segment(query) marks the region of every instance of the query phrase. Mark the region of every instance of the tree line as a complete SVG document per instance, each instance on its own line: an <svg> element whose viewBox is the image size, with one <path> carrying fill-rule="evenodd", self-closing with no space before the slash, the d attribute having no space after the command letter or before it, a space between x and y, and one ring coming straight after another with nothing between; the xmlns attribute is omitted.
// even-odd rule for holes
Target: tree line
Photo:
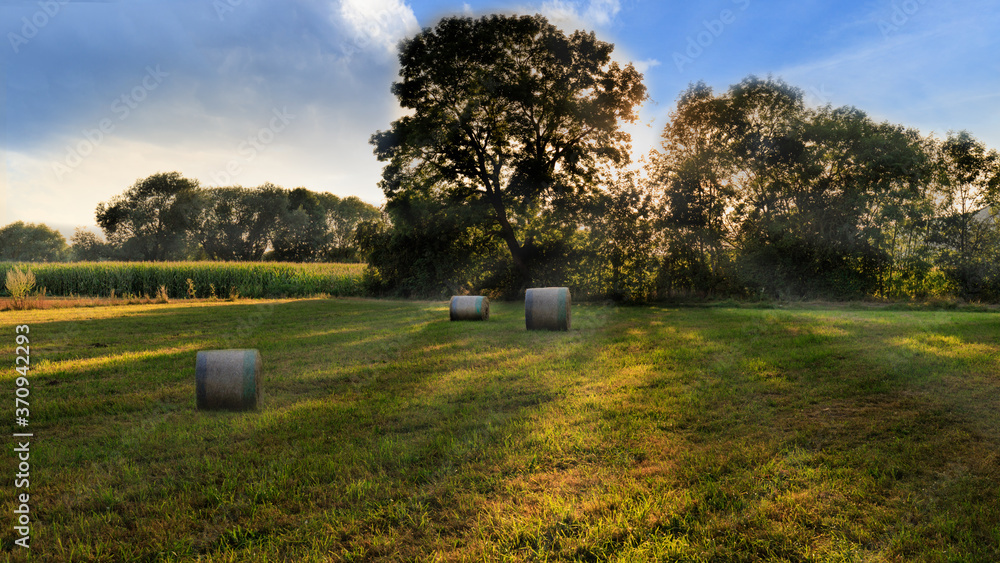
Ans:
<svg viewBox="0 0 1000 563"><path fill-rule="evenodd" d="M663 148L651 161L649 185L662 196L663 267L661 277L668 288L745 293L759 291L773 295L883 296L890 297L936 293L995 299L1000 296L1000 271L995 264L998 250L994 217L1000 183L1000 158L967 132L949 133L945 140L922 136L911 128L875 121L856 108L806 108L802 91L777 80L750 77L719 95L700 83L683 93L663 135Z"/></svg>
<svg viewBox="0 0 1000 563"><path fill-rule="evenodd" d="M967 132L951 132L943 139L874 119L855 107L808 107L803 91L778 79L750 76L721 93L699 82L681 93L662 135L662 143L639 171L629 167L629 140L619 123L635 120L635 107L647 98L640 73L610 60L613 46L582 30L566 35L540 16L448 17L400 45L400 78L391 89L408 114L372 136L375 155L385 164L380 185L386 197L386 216L359 224L356 238L369 265L367 280L371 292L402 295L442 295L463 291L515 297L529 286L570 285L576 294L644 302L674 295L847 298L952 295L985 300L1000 300L1000 232L995 218L1000 190L1000 156Z"/></svg>
<svg viewBox="0 0 1000 563"><path fill-rule="evenodd" d="M148 261L215 260L235 261L356 262L361 258L353 241L356 224L381 216L378 209L354 196L342 198L332 194L314 192L301 187L290 190L267 183L256 188L234 187L201 187L196 180L185 178L179 172L158 173L137 181L122 193L97 206L96 219L104 234L104 240L89 230L78 229L70 239L71 248L62 235L46 226L17 222L0 229L0 260L25 261L98 260Z"/></svg>

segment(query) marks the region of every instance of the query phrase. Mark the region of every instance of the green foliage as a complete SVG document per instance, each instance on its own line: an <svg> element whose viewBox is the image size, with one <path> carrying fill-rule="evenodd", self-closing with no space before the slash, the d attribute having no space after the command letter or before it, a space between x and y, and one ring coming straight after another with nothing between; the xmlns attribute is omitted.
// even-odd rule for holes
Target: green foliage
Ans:
<svg viewBox="0 0 1000 563"><path fill-rule="evenodd" d="M96 212L97 223L102 228L109 243L118 250L121 256L128 259L158 261L187 259L194 256L197 245L194 238L202 205L197 181L182 177L178 172L158 173L137 181L122 194L98 205Z"/></svg>
<svg viewBox="0 0 1000 563"><path fill-rule="evenodd" d="M952 133L943 142L898 125L877 122L855 107L806 107L802 91L774 78L749 77L720 94L700 82L682 93L663 135L663 150L653 154L643 184L613 168L621 160L608 155L605 171L589 160L579 175L547 176L529 149L540 142L515 110L529 103L517 96L534 90L530 79L511 95L501 81L486 80L504 72L478 60L432 68L425 58L447 54L459 61L470 54L455 41L474 45L486 30L511 28L516 46L520 32L544 20L491 18L477 20L449 19L404 45L402 81L393 87L403 106L416 111L373 137L377 156L387 162L381 183L388 199L385 218L366 222L358 240L370 265L365 282L373 293L439 296L471 290L515 298L526 285L570 285L575 297L646 301L679 295L766 298L943 298L950 295L975 300L1000 300L1000 223L1000 157L966 132ZM462 112L446 106L452 99L462 99ZM453 93L453 98L435 96L439 89ZM521 148L504 151L503 141ZM506 172L490 163L511 164ZM599 142L587 149L599 155Z"/></svg>
<svg viewBox="0 0 1000 563"><path fill-rule="evenodd" d="M57 231L43 224L24 223L23 221L18 221L0 228L0 261L50 262L65 261L69 256L69 251L65 238Z"/></svg>
<svg viewBox="0 0 1000 563"><path fill-rule="evenodd" d="M890 290L887 294L888 297L921 300L954 296L959 294L959 287L953 278L937 267L930 267L926 264L904 265L896 269L889 280Z"/></svg>
<svg viewBox="0 0 1000 563"><path fill-rule="evenodd" d="M37 264L33 268L38 284L47 288L48 294L56 296L111 296L115 295L154 296L164 291L168 295L186 295L190 298L214 296L212 288L217 288L227 295L231 293L250 298L305 296L324 294L335 296L356 296L362 293L361 278L363 266L356 264L230 263L206 262L159 262L155 263L121 262L81 262L69 264ZM0 274L16 269L16 264L0 263Z"/></svg>
<svg viewBox="0 0 1000 563"><path fill-rule="evenodd" d="M932 142L930 149L935 156L936 186L941 201L937 216L929 225L927 240L937 251L937 262L954 282L962 298L1000 300L1000 266L995 262L1000 249L1000 233L997 220L997 203L1000 199L1000 155L994 150L989 150L966 131L957 133L950 133L945 140Z"/></svg>
<svg viewBox="0 0 1000 563"><path fill-rule="evenodd" d="M320 261L323 257L323 249L327 240L326 211L318 195L303 188L297 188L287 194L287 207L280 217L272 243L274 250L271 259L279 261Z"/></svg>
<svg viewBox="0 0 1000 563"><path fill-rule="evenodd" d="M277 224L288 205L287 191L268 183L254 189L239 187L222 187L203 190L204 211L199 232L200 245L207 257L215 260L238 261L260 261L274 238Z"/></svg>
<svg viewBox="0 0 1000 563"><path fill-rule="evenodd" d="M341 199L331 194L318 194L301 187L289 191L269 183L256 188L231 187L201 188L196 181L183 178L177 171L167 174L156 174L137 182L122 194L97 207L97 218L108 239L106 245L91 233L78 231L74 238L78 260L100 260L110 258L159 261L204 258L228 261L294 261L299 262L358 261L357 250L351 246L354 228L361 221L379 216L377 208L354 197Z"/></svg>
<svg viewBox="0 0 1000 563"><path fill-rule="evenodd" d="M327 237L321 252L322 262L361 262L361 254L356 246L354 237L357 226L363 222L379 220L381 213L378 209L354 196L343 198L327 193L316 194L326 211Z"/></svg>
<svg viewBox="0 0 1000 563"><path fill-rule="evenodd" d="M548 227L571 231L579 226L579 211L589 205L606 167L628 162L627 136L617 128L620 121L634 121L634 107L646 97L641 77L631 64L623 67L610 60L613 46L579 30L568 36L540 16L490 16L477 19L451 17L401 43L401 79L392 88L402 107L413 111L370 139L378 159L386 163L381 182L393 228L401 228L400 241L427 230L397 215L396 202L405 211L410 201L423 200L459 209L460 221L479 231L468 235L452 232L453 237L477 239L480 232L504 245L519 279L507 291L517 291L553 266L544 264L537 273L534 265L559 250L534 246L542 237L563 244L567 237L543 231ZM489 273L496 279L507 276L508 265L501 263ZM384 283L394 286L413 282L383 276Z"/></svg>
<svg viewBox="0 0 1000 563"><path fill-rule="evenodd" d="M73 261L100 261L110 259L114 253L114 249L106 243L96 234L82 227L77 227L70 241L72 245L70 249Z"/></svg>
<svg viewBox="0 0 1000 563"><path fill-rule="evenodd" d="M389 206L397 219L391 226L387 218L362 222L356 229L356 243L368 263L365 278L366 290L372 295L393 295L409 297L441 297L473 291L484 291L495 296L501 294L508 288L509 280L503 275L510 270L509 260L496 240L461 213L462 207L446 207L434 201L398 198Z"/></svg>
<svg viewBox="0 0 1000 563"><path fill-rule="evenodd" d="M720 96L702 84L692 86L681 97L664 134L663 151L654 157L652 180L664 195L663 225L667 232L666 271L661 277L677 289L765 294L778 297L820 296L846 298L884 294L896 253L895 243L901 227L912 226L914 218L931 206L930 164L918 133L901 127L875 123L857 108L806 108L801 91L781 81L750 76Z"/></svg>

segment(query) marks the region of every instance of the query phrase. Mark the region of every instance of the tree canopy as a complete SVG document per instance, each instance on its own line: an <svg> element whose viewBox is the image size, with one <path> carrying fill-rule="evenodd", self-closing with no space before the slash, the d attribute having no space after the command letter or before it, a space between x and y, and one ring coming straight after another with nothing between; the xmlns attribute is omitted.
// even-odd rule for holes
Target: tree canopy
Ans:
<svg viewBox="0 0 1000 563"><path fill-rule="evenodd" d="M99 261L106 260L112 257L112 250L109 245L93 232L82 227L77 227L74 232L70 240L72 245L70 250L74 261Z"/></svg>
<svg viewBox="0 0 1000 563"><path fill-rule="evenodd" d="M653 188L664 193L664 218L673 280L685 287L741 287L781 296L819 290L829 295L862 295L880 292L891 269L894 228L928 206L930 166L917 132L897 126L875 123L857 108L806 108L801 91L781 81L750 76L719 96L702 84L693 85L682 96L664 132L663 150L653 160Z"/></svg>
<svg viewBox="0 0 1000 563"><path fill-rule="evenodd" d="M197 226L201 205L198 182L181 176L178 172L158 173L137 181L122 194L114 197L110 202L99 204L96 211L96 219L109 243L118 248L131 259L154 261L160 261L185 257L191 253L194 242L192 234Z"/></svg>
<svg viewBox="0 0 1000 563"><path fill-rule="evenodd" d="M515 40L494 42L494 29L548 29L542 19L493 17L479 20L449 18L402 45L403 80L393 87L403 106L414 111L371 139L380 158L387 162L381 184L387 196L386 217L359 227L357 241L368 257L370 288L380 292L436 295L473 291L512 296L526 282L571 286L576 294L646 301L676 294L843 298L954 295L977 299L1000 299L1000 223L1000 157L967 132L950 133L944 141L903 126L874 120L857 107L809 107L801 90L778 79L750 76L720 93L699 82L682 92L663 132L662 148L651 154L644 177L622 171L621 133L611 129L574 146L588 127L561 113L579 94L570 80L544 81L560 71L524 62L547 59L534 41L547 36L540 30L524 48ZM614 114L602 113L606 124L626 118L641 95L633 88ZM563 40L602 45L591 35L578 32ZM511 56L495 69L489 61Z"/></svg>
<svg viewBox="0 0 1000 563"><path fill-rule="evenodd" d="M22 221L18 221L0 228L0 261L22 261L43 262L62 261L69 258L69 250L64 236L57 231L43 224L26 223Z"/></svg>
<svg viewBox="0 0 1000 563"><path fill-rule="evenodd" d="M271 184L265 184L255 189L240 187L223 187L206 190L203 197L203 215L201 219L201 246L211 259L224 260L257 261L262 259L273 239L280 218L287 203L287 198L283 190Z"/></svg>
<svg viewBox="0 0 1000 563"><path fill-rule="evenodd" d="M98 205L97 219L107 238L107 244L80 234L81 252L89 255L129 260L175 260L202 259L248 261L269 260L298 261L355 261L359 259L353 235L359 222L380 216L379 210L355 197L341 198L329 193L317 193L301 187L289 190L267 183L256 188L237 186L202 188L197 181L185 178L176 172L158 174L139 180L122 194Z"/></svg>
<svg viewBox="0 0 1000 563"><path fill-rule="evenodd" d="M980 298L994 292L989 288L993 279L1000 278L1000 267L997 250L1000 245L1000 235L997 231L997 206L1000 201L1000 155L966 131L950 132L946 139L931 144L930 149L935 156L936 187L938 196L939 210L933 223L929 241L939 250L939 263L954 281L963 297Z"/></svg>
<svg viewBox="0 0 1000 563"><path fill-rule="evenodd" d="M537 246L547 227L575 227L574 218L586 205L607 166L620 165L629 161L629 136L619 129L620 122L635 120L635 107L647 97L641 74L630 64L622 66L611 60L613 45L597 40L594 34L577 31L567 36L541 16L492 15L477 19L450 16L401 44L400 80L391 87L402 107L413 111L371 137L378 159L386 163L381 184L387 199L387 211L398 224L406 220L404 211L415 199L441 202L450 213L465 207L461 221L470 229L479 229L503 243L523 284L531 280L533 263L545 251Z"/></svg>

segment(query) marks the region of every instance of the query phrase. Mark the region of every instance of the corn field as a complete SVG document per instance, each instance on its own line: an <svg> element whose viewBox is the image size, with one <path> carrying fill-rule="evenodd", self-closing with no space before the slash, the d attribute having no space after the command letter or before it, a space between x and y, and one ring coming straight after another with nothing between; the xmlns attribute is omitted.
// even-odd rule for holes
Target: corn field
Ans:
<svg viewBox="0 0 1000 563"><path fill-rule="evenodd" d="M155 296L161 286L165 287L170 298L198 297L205 298L214 296L222 298L233 296L256 298L273 297L292 297L326 294L333 296L354 296L363 294L361 280L364 264L331 264L208 262L96 262L19 264L6 262L0 264L0 280L10 270L19 265L28 266L35 276L37 289L44 289L49 296Z"/></svg>

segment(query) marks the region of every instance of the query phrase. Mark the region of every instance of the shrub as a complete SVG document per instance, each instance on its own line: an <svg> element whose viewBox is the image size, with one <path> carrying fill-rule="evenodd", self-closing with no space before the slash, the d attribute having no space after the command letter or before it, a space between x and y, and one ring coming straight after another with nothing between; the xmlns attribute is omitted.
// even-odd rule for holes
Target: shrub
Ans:
<svg viewBox="0 0 1000 563"><path fill-rule="evenodd" d="M7 272L6 281L6 288L11 293L12 307L19 310L27 308L30 294L35 285L36 281L35 277L29 267L22 271L19 266Z"/></svg>

